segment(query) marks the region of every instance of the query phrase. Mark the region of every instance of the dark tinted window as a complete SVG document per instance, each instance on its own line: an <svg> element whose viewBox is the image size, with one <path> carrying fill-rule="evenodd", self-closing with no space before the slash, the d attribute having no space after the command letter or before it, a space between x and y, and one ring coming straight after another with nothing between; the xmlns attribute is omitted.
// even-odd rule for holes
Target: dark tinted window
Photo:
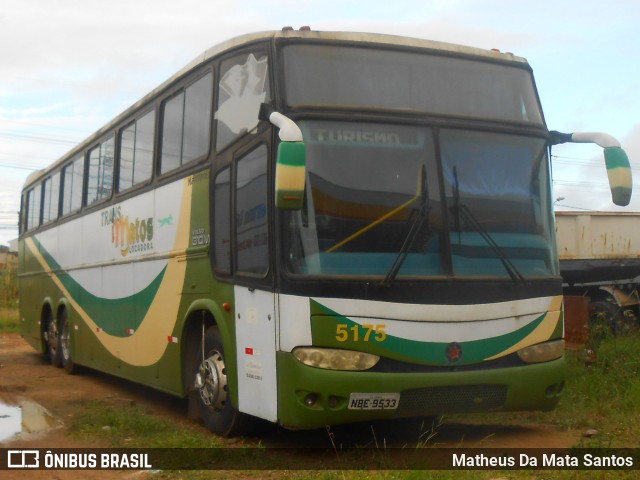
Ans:
<svg viewBox="0 0 640 480"><path fill-rule="evenodd" d="M173 170L186 163L206 155L209 149L212 93L212 75L208 74L166 102L163 108L163 115L161 171L163 173Z"/></svg>
<svg viewBox="0 0 640 480"><path fill-rule="evenodd" d="M191 86L187 88L186 92L185 101L183 151L183 155L182 164L202 156L208 152L210 140L211 99L212 91L212 76L209 74L201 79Z"/></svg>
<svg viewBox="0 0 640 480"><path fill-rule="evenodd" d="M162 153L161 166L162 173L175 169L181 165L182 136L184 100L184 93L181 93L165 103L163 113Z"/></svg>
<svg viewBox="0 0 640 480"><path fill-rule="evenodd" d="M285 48L285 89L288 105L345 106L363 108L377 108L525 122L541 124L542 118L531 74L527 69L485 61L422 53L342 46L290 45Z"/></svg>
<svg viewBox="0 0 640 480"><path fill-rule="evenodd" d="M239 160L236 169L236 255L238 272L260 275L266 274L269 266L267 195L267 148L263 145Z"/></svg>
<svg viewBox="0 0 640 480"><path fill-rule="evenodd" d="M230 171L227 167L217 175L215 180L214 201L214 246L215 266L217 271L224 273L231 273L230 212Z"/></svg>

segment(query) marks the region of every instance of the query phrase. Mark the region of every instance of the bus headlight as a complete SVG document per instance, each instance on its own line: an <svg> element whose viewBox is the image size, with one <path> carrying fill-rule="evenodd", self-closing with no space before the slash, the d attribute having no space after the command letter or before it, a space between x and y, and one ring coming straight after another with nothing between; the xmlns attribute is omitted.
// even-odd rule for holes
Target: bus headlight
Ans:
<svg viewBox="0 0 640 480"><path fill-rule="evenodd" d="M358 371L370 369L380 360L379 356L362 352L329 348L299 347L293 350L293 355L303 364L319 368L335 370L345 370Z"/></svg>
<svg viewBox="0 0 640 480"><path fill-rule="evenodd" d="M521 360L528 363L536 363L550 361L562 357L564 353L564 347L565 345L564 340L556 340L554 341L546 342L521 349L517 353Z"/></svg>

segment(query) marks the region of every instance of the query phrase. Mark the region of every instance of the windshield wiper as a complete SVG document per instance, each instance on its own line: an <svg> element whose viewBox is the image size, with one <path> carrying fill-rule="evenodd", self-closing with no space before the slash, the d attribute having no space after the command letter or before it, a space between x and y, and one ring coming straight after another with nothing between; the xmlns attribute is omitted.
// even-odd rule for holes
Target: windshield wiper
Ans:
<svg viewBox="0 0 640 480"><path fill-rule="evenodd" d="M429 215L430 209L428 202L428 198L426 178L426 172L423 165L420 172L419 187L419 193L420 205L417 216L413 220L411 227L390 269L382 283L383 286L388 287L398 274L403 264L406 259L411 248Z"/></svg>
<svg viewBox="0 0 640 480"><path fill-rule="evenodd" d="M524 277L502 249L495 241L493 237L486 230L480 223L466 205L460 204L458 200L456 200L455 205L450 208L456 216L456 219L460 214L466 223L472 226L475 231L479 233L496 254L511 278L516 283L525 283L526 281Z"/></svg>
<svg viewBox="0 0 640 480"><path fill-rule="evenodd" d="M486 230L480 223L466 205L460 204L459 183L457 169L456 165L453 168L454 183L453 187L454 205L450 208L454 216L455 227L458 234L459 244L463 243L461 239L460 216L461 213L465 221L473 227L475 231L479 233L494 251L505 268L512 280L516 283L520 282L525 284L525 279L505 253Z"/></svg>

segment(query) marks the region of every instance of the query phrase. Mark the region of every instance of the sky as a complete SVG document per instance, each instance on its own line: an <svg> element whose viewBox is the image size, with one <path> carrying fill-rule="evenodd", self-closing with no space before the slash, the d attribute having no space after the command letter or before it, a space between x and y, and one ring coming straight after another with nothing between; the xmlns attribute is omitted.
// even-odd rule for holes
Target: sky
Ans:
<svg viewBox="0 0 640 480"><path fill-rule="evenodd" d="M558 210L640 211L640 54L637 27L640 11L640 0L537 0L531 3L508 0L223 0L0 0L0 245L16 237L21 188L29 174L52 163L211 46L245 33L308 25L315 30L354 31L402 35L467 45L486 49L497 48L526 58L532 66L548 129L566 132L597 131L609 133L621 142L631 160L636 188L629 208L615 207L611 201L601 148L591 145L564 145L553 148L553 195Z"/></svg>

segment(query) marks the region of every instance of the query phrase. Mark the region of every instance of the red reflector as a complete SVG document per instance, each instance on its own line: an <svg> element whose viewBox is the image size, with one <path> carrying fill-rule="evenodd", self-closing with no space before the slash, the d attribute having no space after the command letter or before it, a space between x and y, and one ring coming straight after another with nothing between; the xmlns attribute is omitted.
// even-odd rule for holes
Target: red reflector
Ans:
<svg viewBox="0 0 640 480"><path fill-rule="evenodd" d="M249 355L253 355L254 351L253 348L251 348L247 347L246 349L245 347L245 354Z"/></svg>

